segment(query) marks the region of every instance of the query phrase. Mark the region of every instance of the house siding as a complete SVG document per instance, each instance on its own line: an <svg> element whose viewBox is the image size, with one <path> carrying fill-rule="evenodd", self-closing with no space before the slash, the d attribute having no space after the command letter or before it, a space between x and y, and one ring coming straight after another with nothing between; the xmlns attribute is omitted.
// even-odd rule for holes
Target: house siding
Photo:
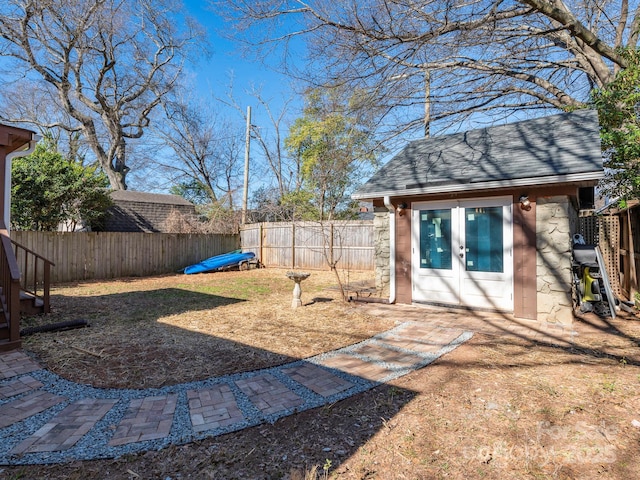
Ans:
<svg viewBox="0 0 640 480"><path fill-rule="evenodd" d="M515 197L512 209L513 213L513 241L514 277L514 316L527 319L537 319L537 301L536 276L530 273L537 271L536 262L536 224L537 206L535 197L528 195L531 203L531 209L527 211L521 208Z"/></svg>
<svg viewBox="0 0 640 480"><path fill-rule="evenodd" d="M412 284L412 263L411 240L411 210L407 209L402 216L397 210L395 211L396 231L396 297L398 303L411 304L413 299Z"/></svg>

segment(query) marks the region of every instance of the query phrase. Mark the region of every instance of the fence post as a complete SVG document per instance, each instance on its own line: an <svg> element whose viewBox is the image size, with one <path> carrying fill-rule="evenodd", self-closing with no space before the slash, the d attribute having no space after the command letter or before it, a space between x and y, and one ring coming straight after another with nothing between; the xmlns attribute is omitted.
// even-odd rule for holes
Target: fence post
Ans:
<svg viewBox="0 0 640 480"><path fill-rule="evenodd" d="M264 232L263 231L263 223L259 223L258 236L258 240L259 244L258 246L260 257L260 261L263 266L266 266L264 261L263 236Z"/></svg>
<svg viewBox="0 0 640 480"><path fill-rule="evenodd" d="M629 265L630 269L629 274L629 300L633 302L638 289L637 278L636 266L635 261L635 249L633 233L633 229L630 212L632 210L628 207L627 212L628 234L628 245L629 243L628 251Z"/></svg>
<svg viewBox="0 0 640 480"><path fill-rule="evenodd" d="M292 248L291 254L292 262L292 267L294 270L296 266L296 262L295 247L296 247L295 240L296 229L295 226L295 222L292 222L292 233L291 242Z"/></svg>
<svg viewBox="0 0 640 480"><path fill-rule="evenodd" d="M330 243L329 247L330 251L330 263L332 267L334 264L334 224L332 221L330 224Z"/></svg>

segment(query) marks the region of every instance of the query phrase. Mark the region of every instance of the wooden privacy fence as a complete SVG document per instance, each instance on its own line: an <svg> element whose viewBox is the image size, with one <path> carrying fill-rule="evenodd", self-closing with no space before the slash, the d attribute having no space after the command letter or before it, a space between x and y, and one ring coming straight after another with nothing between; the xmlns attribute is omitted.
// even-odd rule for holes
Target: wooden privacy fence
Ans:
<svg viewBox="0 0 640 480"><path fill-rule="evenodd" d="M619 248L620 276L621 290L627 299L634 301L640 285L638 274L640 270L640 231L640 208L635 206L619 213L615 218L619 221L619 231L620 237Z"/></svg>
<svg viewBox="0 0 640 480"><path fill-rule="evenodd" d="M313 269L329 269L329 261L334 260L338 269L374 270L374 238L372 221L334 221L332 222L288 222L249 224L242 227L240 231L242 250L254 252L264 266L273 267Z"/></svg>
<svg viewBox="0 0 640 480"><path fill-rule="evenodd" d="M240 248L239 235L189 234L139 233L119 232L50 232L12 231L11 239L46 258L55 264L51 272L51 281L57 283L96 279L106 279L133 276L148 276L175 272L209 257L228 252ZM18 265L21 265L22 258L18 257Z"/></svg>

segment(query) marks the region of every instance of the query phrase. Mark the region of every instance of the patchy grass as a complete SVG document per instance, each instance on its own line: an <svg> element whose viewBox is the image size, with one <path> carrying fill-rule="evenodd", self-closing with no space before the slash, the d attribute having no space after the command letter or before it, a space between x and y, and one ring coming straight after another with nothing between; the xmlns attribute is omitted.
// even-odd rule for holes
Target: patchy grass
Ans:
<svg viewBox="0 0 640 480"><path fill-rule="evenodd" d="M93 282L61 286L52 290L53 314L25 319L23 327L69 320L86 319L91 327L63 332L38 334L24 338L24 348L33 352L53 371L68 379L101 387L130 388L158 387L273 366L358 342L393 325L392 321L360 314L354 305L343 302L335 288L331 288L333 276L328 272L314 272L302 285L303 308L291 309L293 282L285 277L285 270L265 269L237 272L232 271L197 275L172 275L141 279L128 279L98 283ZM351 278L366 279L371 273L350 272Z"/></svg>

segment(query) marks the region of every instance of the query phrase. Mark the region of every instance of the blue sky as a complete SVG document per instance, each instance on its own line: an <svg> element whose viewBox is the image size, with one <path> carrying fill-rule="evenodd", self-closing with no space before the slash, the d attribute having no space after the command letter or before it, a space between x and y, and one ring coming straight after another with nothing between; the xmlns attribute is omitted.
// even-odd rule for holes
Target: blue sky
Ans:
<svg viewBox="0 0 640 480"><path fill-rule="evenodd" d="M232 78L234 95L245 111L247 106L252 106L253 124L257 124L264 119L256 100L244 93L254 87L262 91L265 98L273 100L275 111L284 99L292 95L291 79L266 66L260 61L244 58L240 52L239 46L232 41L223 37L219 32L230 30L226 24L207 7L207 2L200 0L185 0L185 4L191 14L207 29L212 53L210 57L201 61L192 72L195 77L196 83L199 93L204 98L219 97L225 97ZM277 64L278 58L266 58L265 63ZM229 111L230 116L240 116L234 111ZM290 113L297 116L300 110Z"/></svg>
<svg viewBox="0 0 640 480"><path fill-rule="evenodd" d="M215 102L214 109L219 117L227 121L234 127L244 133L246 123L241 113L236 109L224 105L215 99L227 99L229 87L233 78L233 95L244 114L250 105L252 110L252 124L261 129L263 135L268 136L272 127L264 109L255 98L246 93L253 89L261 91L262 97L267 100L273 113L277 115L281 112L285 100L296 96L289 78L266 66L270 62L277 64L279 60L276 56L261 61L244 58L238 45L223 36L220 32L229 31L229 26L209 9L207 0L183 0L188 11L207 31L211 55L188 67L188 73L196 89L195 95L203 102ZM132 189L165 192L170 186L163 177L149 177L148 172L133 170L128 178ZM254 141L251 148L250 195L258 187L264 185L264 162L260 151ZM289 103L287 118L291 122L301 114L302 106L302 97L298 97ZM281 131L282 136L286 136L287 131ZM289 123L280 127L286 129ZM302 46L302 42L297 43Z"/></svg>

